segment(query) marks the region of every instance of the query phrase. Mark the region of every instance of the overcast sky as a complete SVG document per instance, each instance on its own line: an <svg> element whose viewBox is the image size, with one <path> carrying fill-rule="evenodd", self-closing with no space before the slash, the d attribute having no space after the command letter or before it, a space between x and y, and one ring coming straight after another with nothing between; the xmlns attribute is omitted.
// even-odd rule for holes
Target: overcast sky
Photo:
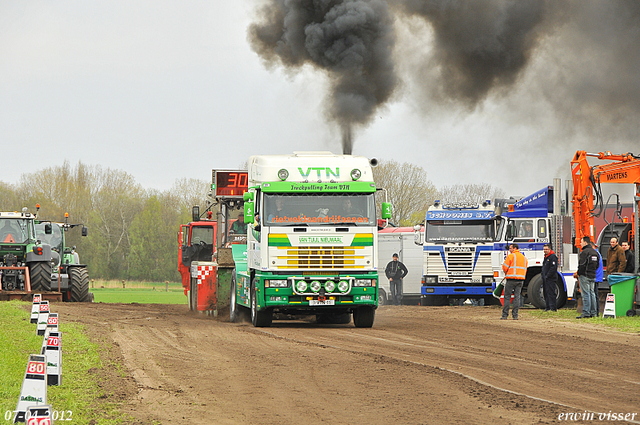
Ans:
<svg viewBox="0 0 640 425"><path fill-rule="evenodd" d="M209 180L213 168L236 168L254 154L285 154L300 150L329 150L341 154L340 133L325 119L324 102L328 79L324 73L307 65L294 73L277 66L268 70L248 41L248 28L256 19L258 0L162 1L24 1L0 0L0 144L2 151L1 182L17 183L20 175L69 162L113 168L130 173L143 187L168 190L179 177ZM393 54L401 82L389 101L377 110L371 124L355 132L353 154L412 163L424 167L435 186L485 182L504 189L508 195L527 195L551 183L554 176L569 178L569 163L576 150L640 153L638 138L638 16L627 33L611 33L608 25L620 27L614 9L610 18L598 18L600 34L584 36L591 16L603 13L594 9L579 13L541 37L528 62L512 84L493 91L472 107L452 100L443 101L432 93L440 82L428 72L420 73L433 50L434 34L427 21L395 14L396 45ZM621 101L612 105L605 94L620 92ZM616 112L602 118L601 107ZM622 72L616 54L625 57Z"/></svg>

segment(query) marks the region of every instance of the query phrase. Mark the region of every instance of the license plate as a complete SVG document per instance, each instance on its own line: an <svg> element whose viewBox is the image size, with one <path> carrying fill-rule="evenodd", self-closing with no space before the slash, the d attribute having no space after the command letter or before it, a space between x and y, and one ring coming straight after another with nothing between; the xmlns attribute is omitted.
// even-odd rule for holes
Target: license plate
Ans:
<svg viewBox="0 0 640 425"><path fill-rule="evenodd" d="M309 300L309 305L312 306L334 305L335 305L335 300L331 299L328 299L324 301L316 300Z"/></svg>

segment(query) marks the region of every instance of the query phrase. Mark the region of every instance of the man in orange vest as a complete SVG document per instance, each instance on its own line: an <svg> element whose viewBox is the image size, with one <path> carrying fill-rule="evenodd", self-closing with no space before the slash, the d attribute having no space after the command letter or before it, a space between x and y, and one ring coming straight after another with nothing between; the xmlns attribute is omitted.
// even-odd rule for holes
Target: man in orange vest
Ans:
<svg viewBox="0 0 640 425"><path fill-rule="evenodd" d="M519 252L519 245L513 242L509 247L509 252L502 266L505 275L504 296L504 303L501 320L508 319L511 302L511 297L514 293L514 304L512 312L512 316L514 320L518 320L518 313L520 304L521 292L526 275L528 263L526 258L523 254Z"/></svg>

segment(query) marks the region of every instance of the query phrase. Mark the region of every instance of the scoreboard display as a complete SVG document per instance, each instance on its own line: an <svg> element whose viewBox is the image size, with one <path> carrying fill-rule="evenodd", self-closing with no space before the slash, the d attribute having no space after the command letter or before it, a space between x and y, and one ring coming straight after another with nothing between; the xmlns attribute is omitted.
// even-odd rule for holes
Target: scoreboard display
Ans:
<svg viewBox="0 0 640 425"><path fill-rule="evenodd" d="M213 187L216 198L237 198L242 199L243 195L248 189L248 172L240 170L213 170Z"/></svg>

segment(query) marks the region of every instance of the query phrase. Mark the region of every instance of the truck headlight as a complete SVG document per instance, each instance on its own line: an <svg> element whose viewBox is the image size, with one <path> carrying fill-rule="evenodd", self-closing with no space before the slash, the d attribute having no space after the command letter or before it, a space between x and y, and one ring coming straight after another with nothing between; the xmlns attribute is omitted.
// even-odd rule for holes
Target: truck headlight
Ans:
<svg viewBox="0 0 640 425"><path fill-rule="evenodd" d="M308 287L306 281L302 280L296 282L296 288L299 293L302 293L306 291Z"/></svg>
<svg viewBox="0 0 640 425"><path fill-rule="evenodd" d="M368 287L372 286L372 280L370 279L356 279L354 283L354 286L357 287Z"/></svg>
<svg viewBox="0 0 640 425"><path fill-rule="evenodd" d="M493 284L493 276L483 276L482 279L483 283L486 284Z"/></svg>
<svg viewBox="0 0 640 425"><path fill-rule="evenodd" d="M314 292L319 292L321 288L321 285L319 281L312 281L310 285L310 289Z"/></svg>
<svg viewBox="0 0 640 425"><path fill-rule="evenodd" d="M338 284L338 290L343 293L347 292L349 289L349 285L348 281L344 280L341 280Z"/></svg>
<svg viewBox="0 0 640 425"><path fill-rule="evenodd" d="M265 287L278 288L284 288L288 287L288 280L266 280L265 285Z"/></svg>
<svg viewBox="0 0 640 425"><path fill-rule="evenodd" d="M437 283L437 276L425 276L424 281L427 284L433 284Z"/></svg>
<svg viewBox="0 0 640 425"><path fill-rule="evenodd" d="M325 288L327 292L332 292L335 290L336 286L335 282L333 281L327 281L325 284Z"/></svg>

